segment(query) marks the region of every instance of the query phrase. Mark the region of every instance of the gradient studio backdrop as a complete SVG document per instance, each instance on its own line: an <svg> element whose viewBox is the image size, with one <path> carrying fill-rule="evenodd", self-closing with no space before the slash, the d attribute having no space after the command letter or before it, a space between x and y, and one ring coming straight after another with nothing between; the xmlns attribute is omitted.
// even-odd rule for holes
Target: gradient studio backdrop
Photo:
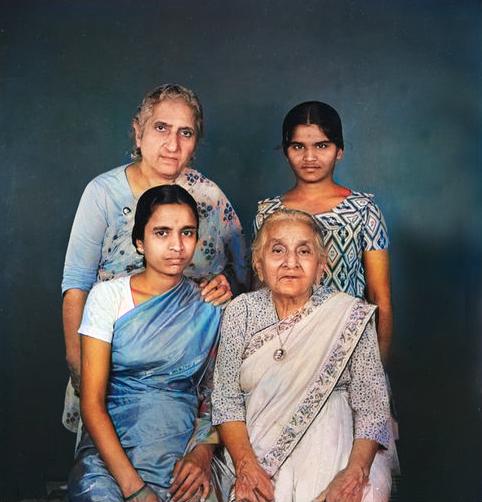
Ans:
<svg viewBox="0 0 482 502"><path fill-rule="evenodd" d="M404 475L399 499L411 502L476 502L482 500L479 390L481 371L480 302L481 228L479 217L481 201L481 5L479 1L349 0L259 1L76 1L45 0L16 2L11 0L0 7L1 216L3 249L0 350L2 459L0 501L42 496L47 481L65 479L71 464L74 439L60 424L66 375L62 337L60 285L64 254L74 213L84 186L93 176L129 160L129 122L142 95L160 82L179 82L196 90L205 106L206 132L194 165L221 186L236 207L249 236L257 200L286 190L293 180L279 149L281 118L296 102L318 98L336 106L343 119L346 143L345 158L338 168L338 179L352 188L375 193L391 230L393 293L396 316L392 381L399 410L402 439L399 446Z"/></svg>

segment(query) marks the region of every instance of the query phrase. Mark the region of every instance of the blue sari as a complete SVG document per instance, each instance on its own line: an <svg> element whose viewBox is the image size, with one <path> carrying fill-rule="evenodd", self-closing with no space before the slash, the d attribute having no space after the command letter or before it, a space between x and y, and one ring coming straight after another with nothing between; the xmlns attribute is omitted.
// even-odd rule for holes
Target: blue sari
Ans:
<svg viewBox="0 0 482 502"><path fill-rule="evenodd" d="M199 404L198 391L217 341L220 309L202 300L197 286L191 280L183 279L178 285L164 294L153 298L131 310L115 322L113 333L111 370L106 399L106 406L122 446L134 467L140 475L163 500L166 496L175 462L185 454L187 445L193 434ZM122 501L123 497L118 484L107 469L85 428L76 456L75 463L69 479L69 496L71 501Z"/></svg>

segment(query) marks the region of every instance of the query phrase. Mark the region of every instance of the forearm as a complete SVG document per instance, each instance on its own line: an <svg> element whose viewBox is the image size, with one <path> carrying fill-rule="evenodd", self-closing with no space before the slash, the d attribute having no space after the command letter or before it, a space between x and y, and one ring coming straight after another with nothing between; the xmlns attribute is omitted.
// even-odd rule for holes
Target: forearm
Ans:
<svg viewBox="0 0 482 502"><path fill-rule="evenodd" d="M71 369L80 373L80 341L78 331L82 318L83 309L88 295L88 292L78 289L69 289L65 294L63 300L63 309L62 307L63 319L64 335L66 350L66 357L67 363Z"/></svg>
<svg viewBox="0 0 482 502"><path fill-rule="evenodd" d="M218 426L219 434L222 442L226 447L234 463L236 470L244 463L249 462L254 462L259 463L250 442L245 422L237 421L226 422Z"/></svg>
<svg viewBox="0 0 482 502"><path fill-rule="evenodd" d="M87 402L84 402L81 398L81 412L84 425L89 433L102 459L105 463L109 471L116 480L124 496L128 496L141 488L144 483L142 479L132 465L120 443L111 420L104 406Z"/></svg>
<svg viewBox="0 0 482 502"><path fill-rule="evenodd" d="M375 441L367 439L354 439L353 445L346 469L353 469L363 473L364 478L368 477L374 458L379 448L379 444Z"/></svg>

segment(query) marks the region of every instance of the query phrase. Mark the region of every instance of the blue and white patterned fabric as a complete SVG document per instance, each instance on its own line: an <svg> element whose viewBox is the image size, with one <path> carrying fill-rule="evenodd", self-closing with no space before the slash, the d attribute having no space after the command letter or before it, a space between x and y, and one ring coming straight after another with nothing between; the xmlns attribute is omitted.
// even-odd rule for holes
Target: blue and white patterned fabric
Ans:
<svg viewBox="0 0 482 502"><path fill-rule="evenodd" d="M338 290L361 298L365 297L365 282L363 260L363 252L367 251L387 249L389 244L388 234L386 225L381 209L373 202L373 195L354 191L335 207L328 212L312 215L321 228L327 253L327 274L324 280L324 285L333 287ZM278 209L285 208L281 196L277 196L259 202L254 224L255 233L259 230L264 220Z"/></svg>
<svg viewBox="0 0 482 502"><path fill-rule="evenodd" d="M108 280L141 271L143 267L142 256L137 254L131 240L131 236L137 202L128 183L125 171L128 166L123 165L98 176L88 184L81 198L72 228L65 261L62 289L63 293L69 289L74 288L89 291L95 282ZM246 289L248 282L245 242L240 222L230 202L216 184L194 169L184 168L175 182L190 193L197 202L200 219L199 239L193 260L184 273L189 277L195 279L207 278L222 273L226 275L234 291L238 292Z"/></svg>

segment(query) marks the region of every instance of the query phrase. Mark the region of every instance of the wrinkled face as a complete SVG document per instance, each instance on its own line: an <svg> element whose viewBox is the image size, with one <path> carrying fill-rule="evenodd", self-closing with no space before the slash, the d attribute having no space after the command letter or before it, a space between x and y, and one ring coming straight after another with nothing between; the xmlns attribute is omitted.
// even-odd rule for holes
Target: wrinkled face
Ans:
<svg viewBox="0 0 482 502"><path fill-rule="evenodd" d="M196 231L197 226L195 217L190 207L185 204L164 204L158 206L154 211L144 229L144 239L135 241L137 249L144 254L147 269L149 268L164 276L181 276L184 270L190 263L195 250L197 239Z"/></svg>
<svg viewBox="0 0 482 502"><path fill-rule="evenodd" d="M341 160L343 156L343 150L336 146L317 125L299 125L295 129L290 143L287 149L286 155L297 179L307 183L315 183L327 179L332 178L335 165L337 160Z"/></svg>
<svg viewBox="0 0 482 502"><path fill-rule="evenodd" d="M181 99L165 99L153 107L151 116L141 125L134 121L136 146L140 148L142 155L142 163L146 168L154 171L157 175L165 178L168 183L174 181L193 156L197 141L194 115L190 107Z"/></svg>
<svg viewBox="0 0 482 502"><path fill-rule="evenodd" d="M289 220L270 225L266 230L267 236L259 260L256 264L256 269L259 277L270 289L274 295L303 299L309 297L313 286L319 282L323 268L322 258L317 248L313 231L308 224L302 222Z"/></svg>

